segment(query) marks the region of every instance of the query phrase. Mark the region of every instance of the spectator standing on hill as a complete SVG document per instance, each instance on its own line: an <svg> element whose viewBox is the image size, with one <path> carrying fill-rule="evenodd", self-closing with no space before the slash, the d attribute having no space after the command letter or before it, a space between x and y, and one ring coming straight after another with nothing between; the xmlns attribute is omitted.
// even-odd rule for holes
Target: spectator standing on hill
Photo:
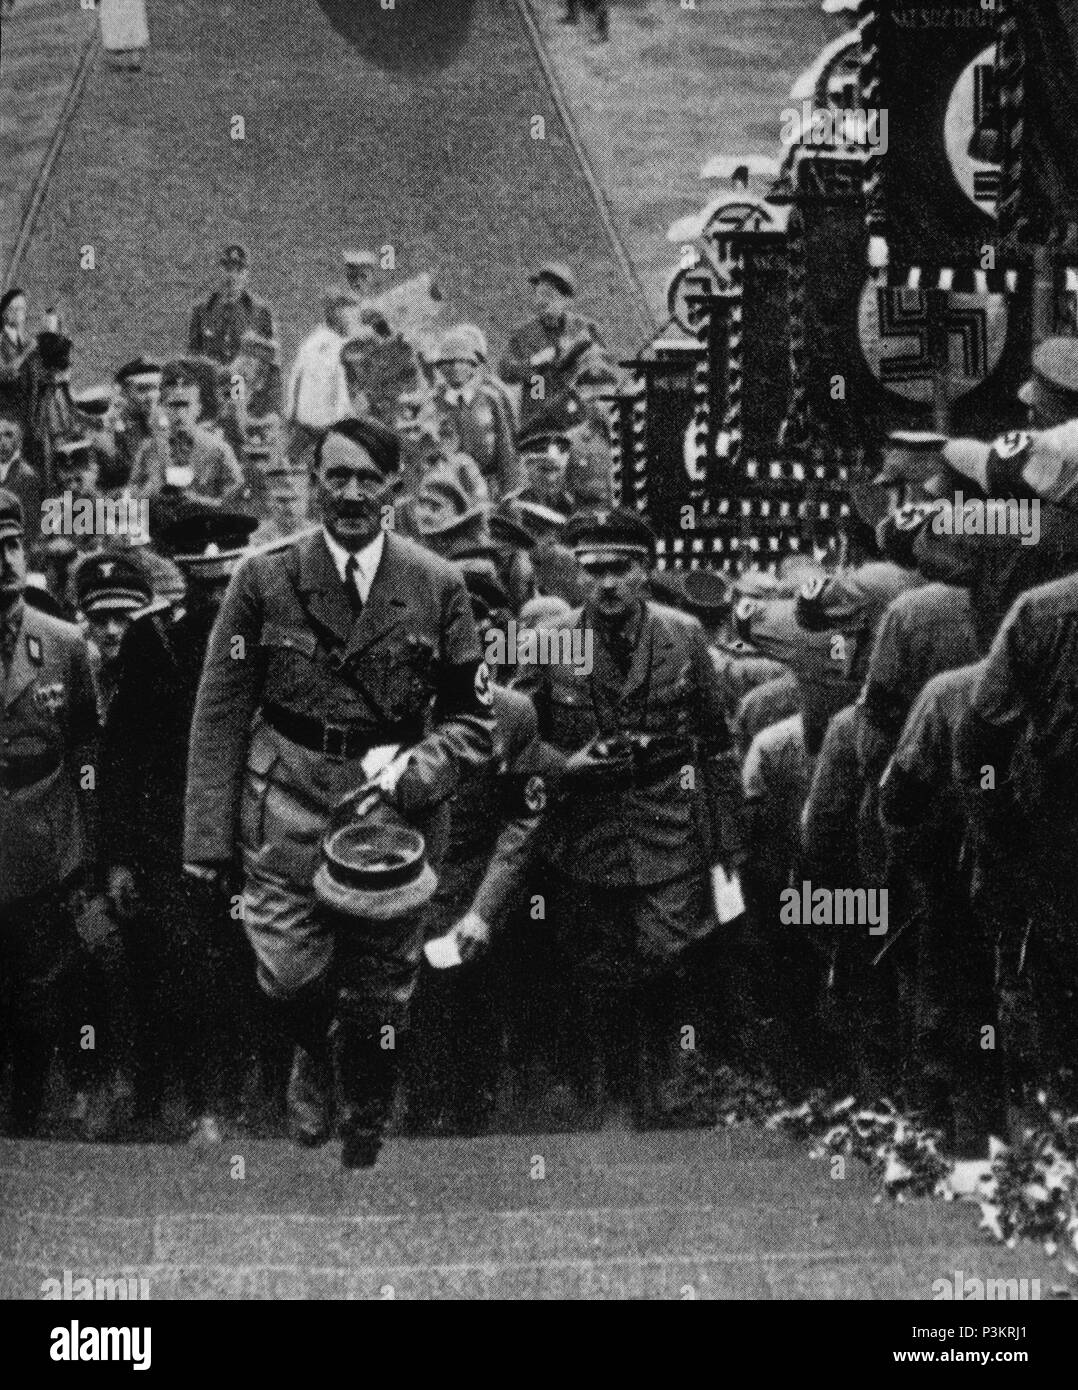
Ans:
<svg viewBox="0 0 1078 1390"><path fill-rule="evenodd" d="M225 247L220 258L221 280L217 289L206 299L195 305L192 315L189 334L189 351L210 358L230 367L240 354L245 334L252 330L263 339L276 340L277 334L272 312L268 304L254 295L249 288L250 262L248 249L234 242Z"/></svg>

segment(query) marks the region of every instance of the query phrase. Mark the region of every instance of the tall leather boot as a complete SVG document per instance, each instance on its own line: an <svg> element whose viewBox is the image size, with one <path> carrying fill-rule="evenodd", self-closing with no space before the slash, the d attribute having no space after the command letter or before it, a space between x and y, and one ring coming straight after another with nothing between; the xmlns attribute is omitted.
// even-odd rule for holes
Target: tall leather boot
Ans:
<svg viewBox="0 0 1078 1390"><path fill-rule="evenodd" d="M397 1049L381 1047L381 1028L340 1017L333 1027L333 1062L342 1103L340 1125L342 1144L341 1167L352 1169L371 1167L376 1161L394 1105L398 1075Z"/></svg>
<svg viewBox="0 0 1078 1390"><path fill-rule="evenodd" d="M285 1030L295 1047L286 1096L289 1132L295 1142L305 1147L319 1147L328 1141L332 1132L334 1091L329 1039L332 1004L330 993L324 982L319 981L307 986L289 1000L279 1001L279 1012Z"/></svg>
<svg viewBox="0 0 1078 1390"><path fill-rule="evenodd" d="M10 1103L13 1138L32 1138L37 1136L48 1075L54 1053L55 1039L51 1032L21 1021L11 1029L11 1051L12 1057Z"/></svg>

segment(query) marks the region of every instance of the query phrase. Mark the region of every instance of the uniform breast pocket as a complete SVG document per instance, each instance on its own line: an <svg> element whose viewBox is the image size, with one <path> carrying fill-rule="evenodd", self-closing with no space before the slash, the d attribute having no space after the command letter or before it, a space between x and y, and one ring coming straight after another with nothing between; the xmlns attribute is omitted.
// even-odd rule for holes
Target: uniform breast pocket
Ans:
<svg viewBox="0 0 1078 1390"><path fill-rule="evenodd" d="M550 703L551 739L556 746L573 749L582 747L598 732L591 701L586 691L557 686L552 690Z"/></svg>
<svg viewBox="0 0 1078 1390"><path fill-rule="evenodd" d="M693 713L696 706L696 694L692 684L679 680L665 687L649 691L643 701L639 716L635 721L639 727L653 733L676 734L686 732L691 729L693 722Z"/></svg>
<svg viewBox="0 0 1078 1390"><path fill-rule="evenodd" d="M270 702L285 703L300 697L311 685L318 642L313 633L303 628L272 624L267 624L262 633L261 644L266 660L265 696Z"/></svg>
<svg viewBox="0 0 1078 1390"><path fill-rule="evenodd" d="M435 658L433 644L415 638L404 644L393 644L381 651L369 664L373 667L375 688L378 694L378 703L384 717L391 722L415 720L423 714L435 693L434 680Z"/></svg>

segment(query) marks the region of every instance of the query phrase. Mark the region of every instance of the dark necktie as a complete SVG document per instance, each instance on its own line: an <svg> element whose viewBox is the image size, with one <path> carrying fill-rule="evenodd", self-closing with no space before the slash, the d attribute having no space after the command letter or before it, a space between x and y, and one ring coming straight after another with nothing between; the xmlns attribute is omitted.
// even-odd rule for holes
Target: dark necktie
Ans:
<svg viewBox="0 0 1078 1390"><path fill-rule="evenodd" d="M608 646L612 657L618 670L623 677L627 677L632 664L633 650L633 643L631 637L623 629L609 633Z"/></svg>
<svg viewBox="0 0 1078 1390"><path fill-rule="evenodd" d="M363 606L357 583L357 578L359 567L355 554L349 554L345 568L345 583L348 599L353 612L358 615L361 611Z"/></svg>

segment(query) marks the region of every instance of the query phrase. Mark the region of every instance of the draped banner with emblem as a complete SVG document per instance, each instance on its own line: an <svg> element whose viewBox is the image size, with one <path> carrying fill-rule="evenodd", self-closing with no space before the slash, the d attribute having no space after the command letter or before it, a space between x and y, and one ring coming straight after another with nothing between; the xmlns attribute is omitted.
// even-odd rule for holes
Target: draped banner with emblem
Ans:
<svg viewBox="0 0 1078 1390"><path fill-rule="evenodd" d="M933 374L929 352L927 301L922 292L889 284L866 269L863 209L858 201L813 199L798 209L796 229L802 240L804 260L805 383L813 417L831 443L841 447L871 445L892 429L933 427ZM1023 422L1023 410L1015 395L1027 373L1031 348L1029 296L974 292L973 274L959 275L946 299L949 352L948 392L954 432L987 437Z"/></svg>
<svg viewBox="0 0 1078 1390"><path fill-rule="evenodd" d="M692 425L695 409L694 381L696 366L702 350L694 347L640 362L637 367L645 381L646 413L644 454L646 461L648 516L659 531L677 531L681 520L681 508L692 500L695 494L694 480L688 472L686 461L686 439Z"/></svg>
<svg viewBox="0 0 1078 1390"><path fill-rule="evenodd" d="M743 457L768 457L774 450L782 427L790 384L787 238L784 233L738 232L729 238L742 260L741 299L742 311L740 431Z"/></svg>
<svg viewBox="0 0 1078 1390"><path fill-rule="evenodd" d="M969 0L932 0L932 4L912 5L902 0L875 0L879 14L878 39L879 104L886 115L886 148L880 150L884 220L892 267L900 273L910 266L992 269L985 261L984 247L997 245L996 204L1000 188L1001 120L995 77L996 11Z"/></svg>
<svg viewBox="0 0 1078 1390"><path fill-rule="evenodd" d="M1018 213L1021 237L1028 242L1046 244L1054 227L1078 220L1078 4L1073 0L1007 0L1001 7L1001 43L1007 43L1008 25L1016 27L1018 44L1013 52L1001 51L998 80L1005 84L1013 72L1018 98L1013 108L1005 108L1005 137L1018 159Z"/></svg>

